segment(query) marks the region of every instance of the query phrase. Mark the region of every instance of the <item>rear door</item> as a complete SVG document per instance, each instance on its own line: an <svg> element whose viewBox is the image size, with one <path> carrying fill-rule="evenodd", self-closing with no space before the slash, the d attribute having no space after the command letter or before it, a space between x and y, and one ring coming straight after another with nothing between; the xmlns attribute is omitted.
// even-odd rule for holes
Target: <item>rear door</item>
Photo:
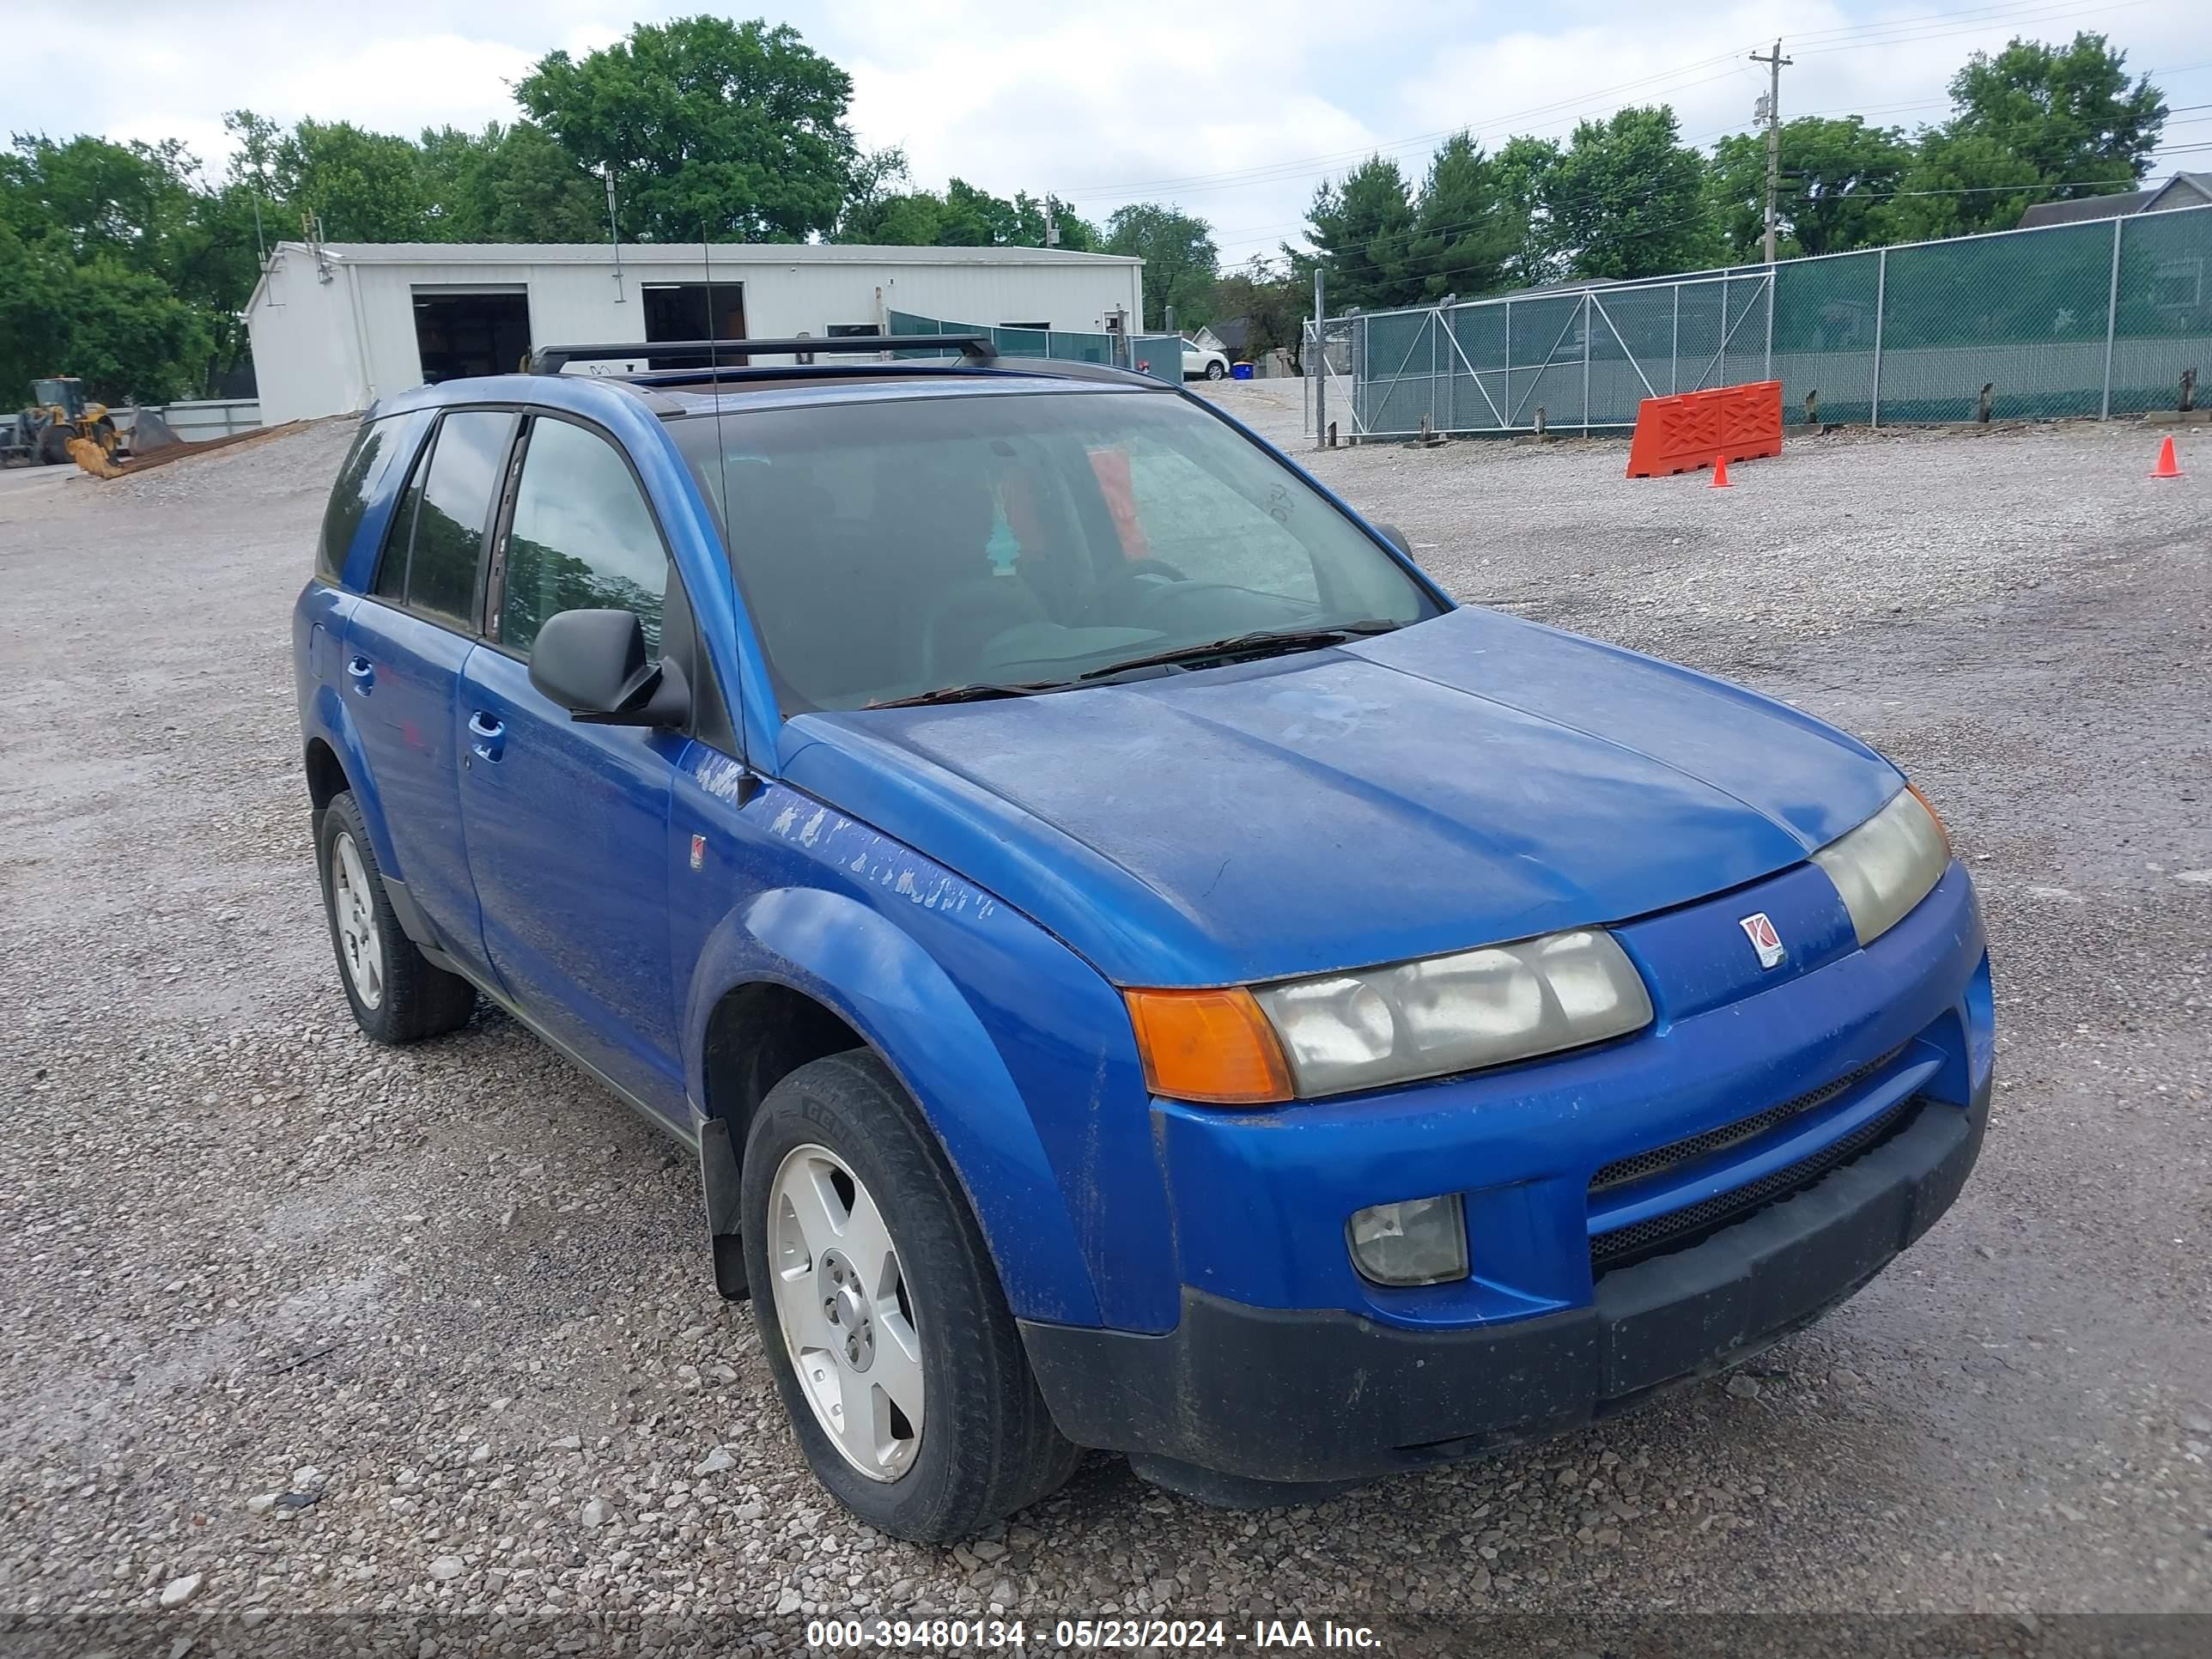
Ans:
<svg viewBox="0 0 2212 1659"><path fill-rule="evenodd" d="M623 452L595 428L541 413L529 422L492 580L486 642L466 663L458 714L469 755L461 775L461 812L489 960L520 1006L556 1038L636 1098L680 1124L686 1122L677 1001L670 971L668 828L672 773L691 739L684 733L580 723L530 684L528 657L540 626L560 611L583 608L629 609L643 623L649 656L660 654L664 601L671 580L668 551L647 499Z"/></svg>
<svg viewBox="0 0 2212 1659"><path fill-rule="evenodd" d="M459 791L462 751L456 741L458 690L462 667L476 647L489 526L517 418L510 410L461 408L446 411L426 447L394 514L369 592L346 620L339 677L368 762L370 781L399 868L388 872L448 952L480 970L486 963L477 900L465 850Z"/></svg>

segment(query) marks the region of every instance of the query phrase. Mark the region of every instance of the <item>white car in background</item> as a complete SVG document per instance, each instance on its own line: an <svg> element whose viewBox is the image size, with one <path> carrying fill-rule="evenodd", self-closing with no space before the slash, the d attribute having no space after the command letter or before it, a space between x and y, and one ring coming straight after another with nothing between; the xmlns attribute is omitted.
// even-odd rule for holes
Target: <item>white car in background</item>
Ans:
<svg viewBox="0 0 2212 1659"><path fill-rule="evenodd" d="M1225 353L1205 349L1188 339L1182 341L1182 374L1184 378L1225 379L1230 374L1230 363Z"/></svg>

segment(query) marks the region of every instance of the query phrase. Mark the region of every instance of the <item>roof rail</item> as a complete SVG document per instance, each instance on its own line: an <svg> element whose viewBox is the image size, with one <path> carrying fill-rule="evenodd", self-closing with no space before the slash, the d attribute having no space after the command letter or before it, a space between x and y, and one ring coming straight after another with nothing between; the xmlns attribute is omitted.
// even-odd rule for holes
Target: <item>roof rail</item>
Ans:
<svg viewBox="0 0 2212 1659"><path fill-rule="evenodd" d="M777 338L749 338L543 346L531 351L527 372L540 374L559 374L569 362L619 361L677 356L774 355L889 350L957 349L969 362L988 363L998 356L991 337L977 332L889 336Z"/></svg>

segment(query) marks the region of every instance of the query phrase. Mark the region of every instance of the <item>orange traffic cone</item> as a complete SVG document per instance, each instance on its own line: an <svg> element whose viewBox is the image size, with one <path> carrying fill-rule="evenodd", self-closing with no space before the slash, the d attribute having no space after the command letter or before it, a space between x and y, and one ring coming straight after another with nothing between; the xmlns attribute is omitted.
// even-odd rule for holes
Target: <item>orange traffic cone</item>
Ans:
<svg viewBox="0 0 2212 1659"><path fill-rule="evenodd" d="M2163 439L2158 461L2150 477L2154 478L2177 478L2184 476L2178 465L2174 440L2169 434Z"/></svg>
<svg viewBox="0 0 2212 1659"><path fill-rule="evenodd" d="M1709 487L1715 489L1732 488L1728 475L1726 457L1724 453L1717 456L1712 477Z"/></svg>

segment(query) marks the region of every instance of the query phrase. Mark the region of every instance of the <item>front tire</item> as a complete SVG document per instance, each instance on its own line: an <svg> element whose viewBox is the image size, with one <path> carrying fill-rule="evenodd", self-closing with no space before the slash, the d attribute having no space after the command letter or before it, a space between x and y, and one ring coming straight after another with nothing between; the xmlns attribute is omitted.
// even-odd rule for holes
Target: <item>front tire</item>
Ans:
<svg viewBox="0 0 2212 1659"><path fill-rule="evenodd" d="M763 1099L748 1133L742 1176L744 1248L761 1344L800 1446L818 1480L858 1517L896 1537L934 1544L958 1540L1059 1488L1082 1455L1058 1432L1037 1388L980 1231L943 1155L898 1082L874 1054L858 1049L808 1063L787 1075Z"/></svg>
<svg viewBox="0 0 2212 1659"><path fill-rule="evenodd" d="M359 805L349 791L335 795L319 817L317 836L318 863L339 976L355 1018L363 1034L380 1043L401 1044L450 1032L466 1024L475 1010L477 993L471 982L430 963L403 931L390 900Z"/></svg>
<svg viewBox="0 0 2212 1659"><path fill-rule="evenodd" d="M1211 381L1218 380L1227 378L1228 370L1220 362L1209 362L1205 371L1206 380Z"/></svg>

